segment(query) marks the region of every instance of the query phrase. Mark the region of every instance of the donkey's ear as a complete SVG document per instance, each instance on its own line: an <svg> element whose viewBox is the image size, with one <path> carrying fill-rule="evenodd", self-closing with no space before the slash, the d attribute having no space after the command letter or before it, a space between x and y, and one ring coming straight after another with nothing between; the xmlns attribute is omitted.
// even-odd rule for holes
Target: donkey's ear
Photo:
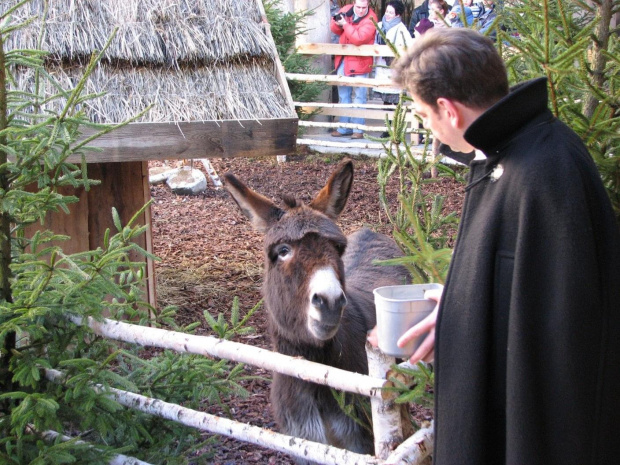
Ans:
<svg viewBox="0 0 620 465"><path fill-rule="evenodd" d="M275 223L279 220L284 212L271 201L265 197L253 191L231 174L228 173L224 175L225 183L225 187L231 195L245 216L249 218L254 229L260 232L265 232Z"/></svg>
<svg viewBox="0 0 620 465"><path fill-rule="evenodd" d="M345 206L350 192L353 180L353 162L350 160L344 160L338 167L329 179L327 183L321 190L310 204L310 207L322 212L334 220L338 218Z"/></svg>

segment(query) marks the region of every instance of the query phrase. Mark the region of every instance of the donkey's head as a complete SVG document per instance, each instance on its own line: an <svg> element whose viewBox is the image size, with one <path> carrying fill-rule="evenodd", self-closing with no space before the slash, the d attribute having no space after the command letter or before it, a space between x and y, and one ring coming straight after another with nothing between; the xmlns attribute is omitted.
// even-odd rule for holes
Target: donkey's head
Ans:
<svg viewBox="0 0 620 465"><path fill-rule="evenodd" d="M242 211L251 221L253 227L265 234L265 265L264 296L276 333L291 341L308 343L319 346L336 334L346 302L344 272L342 257L346 247L346 238L335 222L346 204L353 180L353 165L350 160L341 163L326 184L308 206L290 197L284 197L285 208L281 208L265 197L252 191L230 173L225 175L226 187Z"/></svg>

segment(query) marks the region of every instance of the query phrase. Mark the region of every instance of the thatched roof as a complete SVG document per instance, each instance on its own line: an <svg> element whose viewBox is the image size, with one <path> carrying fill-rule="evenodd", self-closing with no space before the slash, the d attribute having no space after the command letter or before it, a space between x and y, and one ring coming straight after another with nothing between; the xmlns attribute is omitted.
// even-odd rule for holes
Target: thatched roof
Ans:
<svg viewBox="0 0 620 465"><path fill-rule="evenodd" d="M295 113L275 74L276 49L263 24L258 0L49 0L42 48L50 52L46 62L47 71L66 87L75 83L93 52L101 49L117 26L118 32L89 82L86 92L107 92L106 96L90 103L87 112L93 121L111 123L127 119L154 102L155 106L140 122L181 122L240 119L295 118ZM8 48L35 48L44 12L44 0L34 0L16 12L13 18L19 22L35 15L38 19L13 35ZM20 88L31 88L34 78L26 70L17 73ZM2 9L13 6L18 0L4 0Z"/></svg>

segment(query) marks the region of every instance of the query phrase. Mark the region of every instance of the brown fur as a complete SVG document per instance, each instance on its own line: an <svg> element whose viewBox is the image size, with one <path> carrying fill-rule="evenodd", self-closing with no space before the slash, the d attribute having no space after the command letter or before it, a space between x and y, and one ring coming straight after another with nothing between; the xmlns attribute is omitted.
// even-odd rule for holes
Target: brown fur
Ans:
<svg viewBox="0 0 620 465"><path fill-rule="evenodd" d="M284 211L264 197L252 191L230 174L225 175L226 187L255 228L265 233L265 273L263 291L270 318L270 330L274 351L359 373L368 373L365 347L366 333L375 326L375 310L372 288L408 282L408 273L404 268L374 265L372 261L403 255L391 238L363 229L346 238L335 222L346 204L353 180L353 163L346 160L338 166L326 185L308 206L289 198ZM373 453L373 441L370 432L360 426L342 412L329 388L283 375L274 372L271 400L278 425L284 433L318 442L327 443L361 453ZM331 270L326 275L336 277L344 295L339 297L331 280L326 295L318 292L311 295L311 278L321 269ZM316 321L308 318L308 307L321 317Z"/></svg>

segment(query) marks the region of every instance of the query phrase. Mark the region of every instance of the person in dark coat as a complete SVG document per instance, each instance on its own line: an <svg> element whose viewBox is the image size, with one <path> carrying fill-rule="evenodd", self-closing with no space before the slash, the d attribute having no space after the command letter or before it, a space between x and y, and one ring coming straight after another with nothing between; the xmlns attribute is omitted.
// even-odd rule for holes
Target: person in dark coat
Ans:
<svg viewBox="0 0 620 465"><path fill-rule="evenodd" d="M409 31L412 37L416 36L415 35L415 28L421 20L429 18L429 8L428 4L429 0L425 0L422 4L414 9L410 22L409 27Z"/></svg>
<svg viewBox="0 0 620 465"><path fill-rule="evenodd" d="M401 347L411 338L430 332L410 361L436 359L434 465L470 464L585 465L620 463L620 230L592 157L578 136L548 110L546 78L524 82L509 91L504 64L490 39L471 29L432 29L416 42L393 67L393 80L411 93L415 110L435 136L465 159L472 158L457 240L443 294L434 297L439 303L431 316L406 332L398 342Z"/></svg>

